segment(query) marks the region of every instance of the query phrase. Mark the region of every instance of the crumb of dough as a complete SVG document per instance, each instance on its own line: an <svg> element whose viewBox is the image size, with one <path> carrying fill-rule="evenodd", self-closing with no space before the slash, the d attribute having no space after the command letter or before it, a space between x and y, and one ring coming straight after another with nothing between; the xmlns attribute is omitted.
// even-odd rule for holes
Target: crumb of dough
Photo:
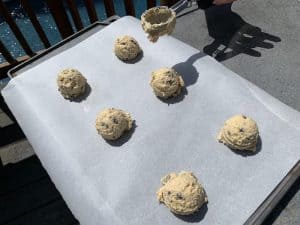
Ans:
<svg viewBox="0 0 300 225"><path fill-rule="evenodd" d="M118 37L115 42L114 47L114 52L117 57L123 61L127 61L134 60L142 51L142 50L138 43L134 38L127 35L123 35L125 36Z"/></svg>
<svg viewBox="0 0 300 225"><path fill-rule="evenodd" d="M141 22L143 30L148 34L148 39L152 42L156 42L160 36L166 35L170 35L173 31L175 27L176 23L176 13L172 10L166 7L154 7L144 12L141 17Z"/></svg>
<svg viewBox="0 0 300 225"><path fill-rule="evenodd" d="M236 115L226 120L224 125L221 129L217 137L218 141L226 145L230 148L235 150L256 151L256 147L259 134L258 126L254 120L244 115Z"/></svg>
<svg viewBox="0 0 300 225"><path fill-rule="evenodd" d="M159 202L164 203L173 213L181 215L188 215L192 214L200 209L202 205L208 201L208 199L204 189L197 179L194 174L190 172L185 172L183 171L179 173L171 173L160 180L162 185L157 192L157 197Z"/></svg>
<svg viewBox="0 0 300 225"><path fill-rule="evenodd" d="M150 84L156 96L166 99L167 98L178 96L181 92L181 91L185 84L182 78L174 69L170 68L160 68L160 69L153 71L151 75L151 79Z"/></svg>
<svg viewBox="0 0 300 225"><path fill-rule="evenodd" d="M70 68L66 69L65 69L58 73L57 80L58 89L64 98L69 99L74 99L78 97L84 93L86 88L86 83L87 83L86 79L78 70Z"/></svg>
<svg viewBox="0 0 300 225"><path fill-rule="evenodd" d="M123 111L123 110L113 108L109 108L100 112L97 116L96 121L96 125L95 125L98 132L104 139L109 140L115 140L121 137L124 132L129 130L132 128L132 124L133 122L129 113Z"/></svg>

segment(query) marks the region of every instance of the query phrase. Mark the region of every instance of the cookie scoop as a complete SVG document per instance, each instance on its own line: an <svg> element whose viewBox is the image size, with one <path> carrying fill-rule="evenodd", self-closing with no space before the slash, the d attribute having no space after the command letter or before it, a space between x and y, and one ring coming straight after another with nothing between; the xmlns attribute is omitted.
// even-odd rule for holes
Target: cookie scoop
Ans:
<svg viewBox="0 0 300 225"><path fill-rule="evenodd" d="M148 34L148 39L152 42L156 42L160 36L166 35L170 35L173 31L175 27L176 23L176 13L172 9L165 7L161 6L159 7L155 7L151 8L143 13L141 17L141 22L143 30Z"/></svg>

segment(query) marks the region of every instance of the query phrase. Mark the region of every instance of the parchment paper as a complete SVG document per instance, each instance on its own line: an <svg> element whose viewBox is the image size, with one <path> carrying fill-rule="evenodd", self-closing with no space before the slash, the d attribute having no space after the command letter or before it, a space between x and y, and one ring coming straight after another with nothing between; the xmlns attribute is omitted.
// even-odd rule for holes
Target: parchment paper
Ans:
<svg viewBox="0 0 300 225"><path fill-rule="evenodd" d="M171 37L164 37L154 44L150 43L143 32L139 20L129 17L124 17L111 25L29 69L25 70L11 81L3 91L3 95L50 176L75 216L82 225L180 225L195 222L204 225L239 225L244 223L299 159L300 121L299 113L283 104L224 67L208 56ZM156 199L156 192L160 185L160 178L170 172L182 171L193 171L202 183L208 195L209 203L192 217L178 217L173 214L163 205L159 205ZM216 136L224 121L231 116L242 112L257 121L261 138L261 150L256 154L247 156L235 153L216 141ZM115 145L109 144L98 135L94 126L96 115L99 111L108 107L115 107L130 112L136 123L135 131ZM153 70L166 66L173 67L183 75L187 88L185 98L179 98L174 102L163 102L155 97L149 84L150 74ZM82 102L71 102L64 99L57 90L56 81L57 72L66 67L74 67L81 71L87 79L91 89L90 93ZM131 35L137 39L144 51L143 59L133 64L125 64L115 57L112 50L114 41L118 36L125 34Z"/></svg>

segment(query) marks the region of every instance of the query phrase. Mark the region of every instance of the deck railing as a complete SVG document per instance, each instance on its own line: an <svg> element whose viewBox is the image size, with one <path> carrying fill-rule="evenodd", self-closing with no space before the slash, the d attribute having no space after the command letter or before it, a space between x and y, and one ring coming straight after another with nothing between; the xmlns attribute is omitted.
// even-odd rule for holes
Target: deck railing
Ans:
<svg viewBox="0 0 300 225"><path fill-rule="evenodd" d="M62 38L63 39L84 28L75 0L45 0L54 20L57 28ZM6 61L5 63L0 64L0 79L6 77L7 71L13 67L36 54L26 40L18 25L17 25L3 0L0 0L0 15L9 26L25 53L24 57L15 58L0 40L0 52ZM18 0L23 9L27 15L31 23L38 35L45 48L49 48L51 46L50 42L33 9L28 0ZM83 0L88 13L88 16L91 23L99 20L93 0ZM116 14L113 0L103 0L104 5L107 17L109 17ZM129 15L135 16L135 9L133 0L123 0L125 7L126 14ZM147 2L147 9L156 6L156 0L143 0ZM175 0L161 0L160 5L171 5L177 1ZM76 30L73 30L70 19L67 14L66 7L68 8Z"/></svg>

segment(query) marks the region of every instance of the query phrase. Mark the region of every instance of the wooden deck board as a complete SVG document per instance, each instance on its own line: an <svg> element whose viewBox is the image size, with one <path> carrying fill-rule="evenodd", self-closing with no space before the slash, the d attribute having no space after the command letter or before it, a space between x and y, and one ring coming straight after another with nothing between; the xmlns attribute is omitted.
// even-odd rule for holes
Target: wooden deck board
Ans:
<svg viewBox="0 0 300 225"><path fill-rule="evenodd" d="M0 199L0 213L1 211L0 223L6 223L18 217L26 214L36 210L56 200L59 200L61 197L48 177L38 181L27 185L22 188L18 189L14 192L10 192L9 194L1 196Z"/></svg>
<svg viewBox="0 0 300 225"><path fill-rule="evenodd" d="M71 212L68 208L65 203L62 199L58 200L48 204L43 207L17 218L14 220L6 224L7 225L21 225L19 224L26 225L69 225L78 224L77 220L74 217Z"/></svg>
<svg viewBox="0 0 300 225"><path fill-rule="evenodd" d="M4 167L0 170L0 197L10 192L14 192L18 189L23 187L42 178L48 177L48 176L37 157L33 156L19 163L13 164L9 164Z"/></svg>
<svg viewBox="0 0 300 225"><path fill-rule="evenodd" d="M15 141L19 140L25 137L24 133L23 132L17 123L10 123L14 121L15 121L13 114L10 111L3 98L1 94L0 95L0 105L1 113L5 113L9 118L11 121L8 126L0 127L0 147L11 143ZM0 72L1 74L1 70Z"/></svg>
<svg viewBox="0 0 300 225"><path fill-rule="evenodd" d="M64 201L52 182L36 156L34 156L15 164L10 164L0 169L0 225L8 225L12 224L19 225L34 225L38 224L41 225L45 224L52 225L74 225L78 223L66 205Z"/></svg>

